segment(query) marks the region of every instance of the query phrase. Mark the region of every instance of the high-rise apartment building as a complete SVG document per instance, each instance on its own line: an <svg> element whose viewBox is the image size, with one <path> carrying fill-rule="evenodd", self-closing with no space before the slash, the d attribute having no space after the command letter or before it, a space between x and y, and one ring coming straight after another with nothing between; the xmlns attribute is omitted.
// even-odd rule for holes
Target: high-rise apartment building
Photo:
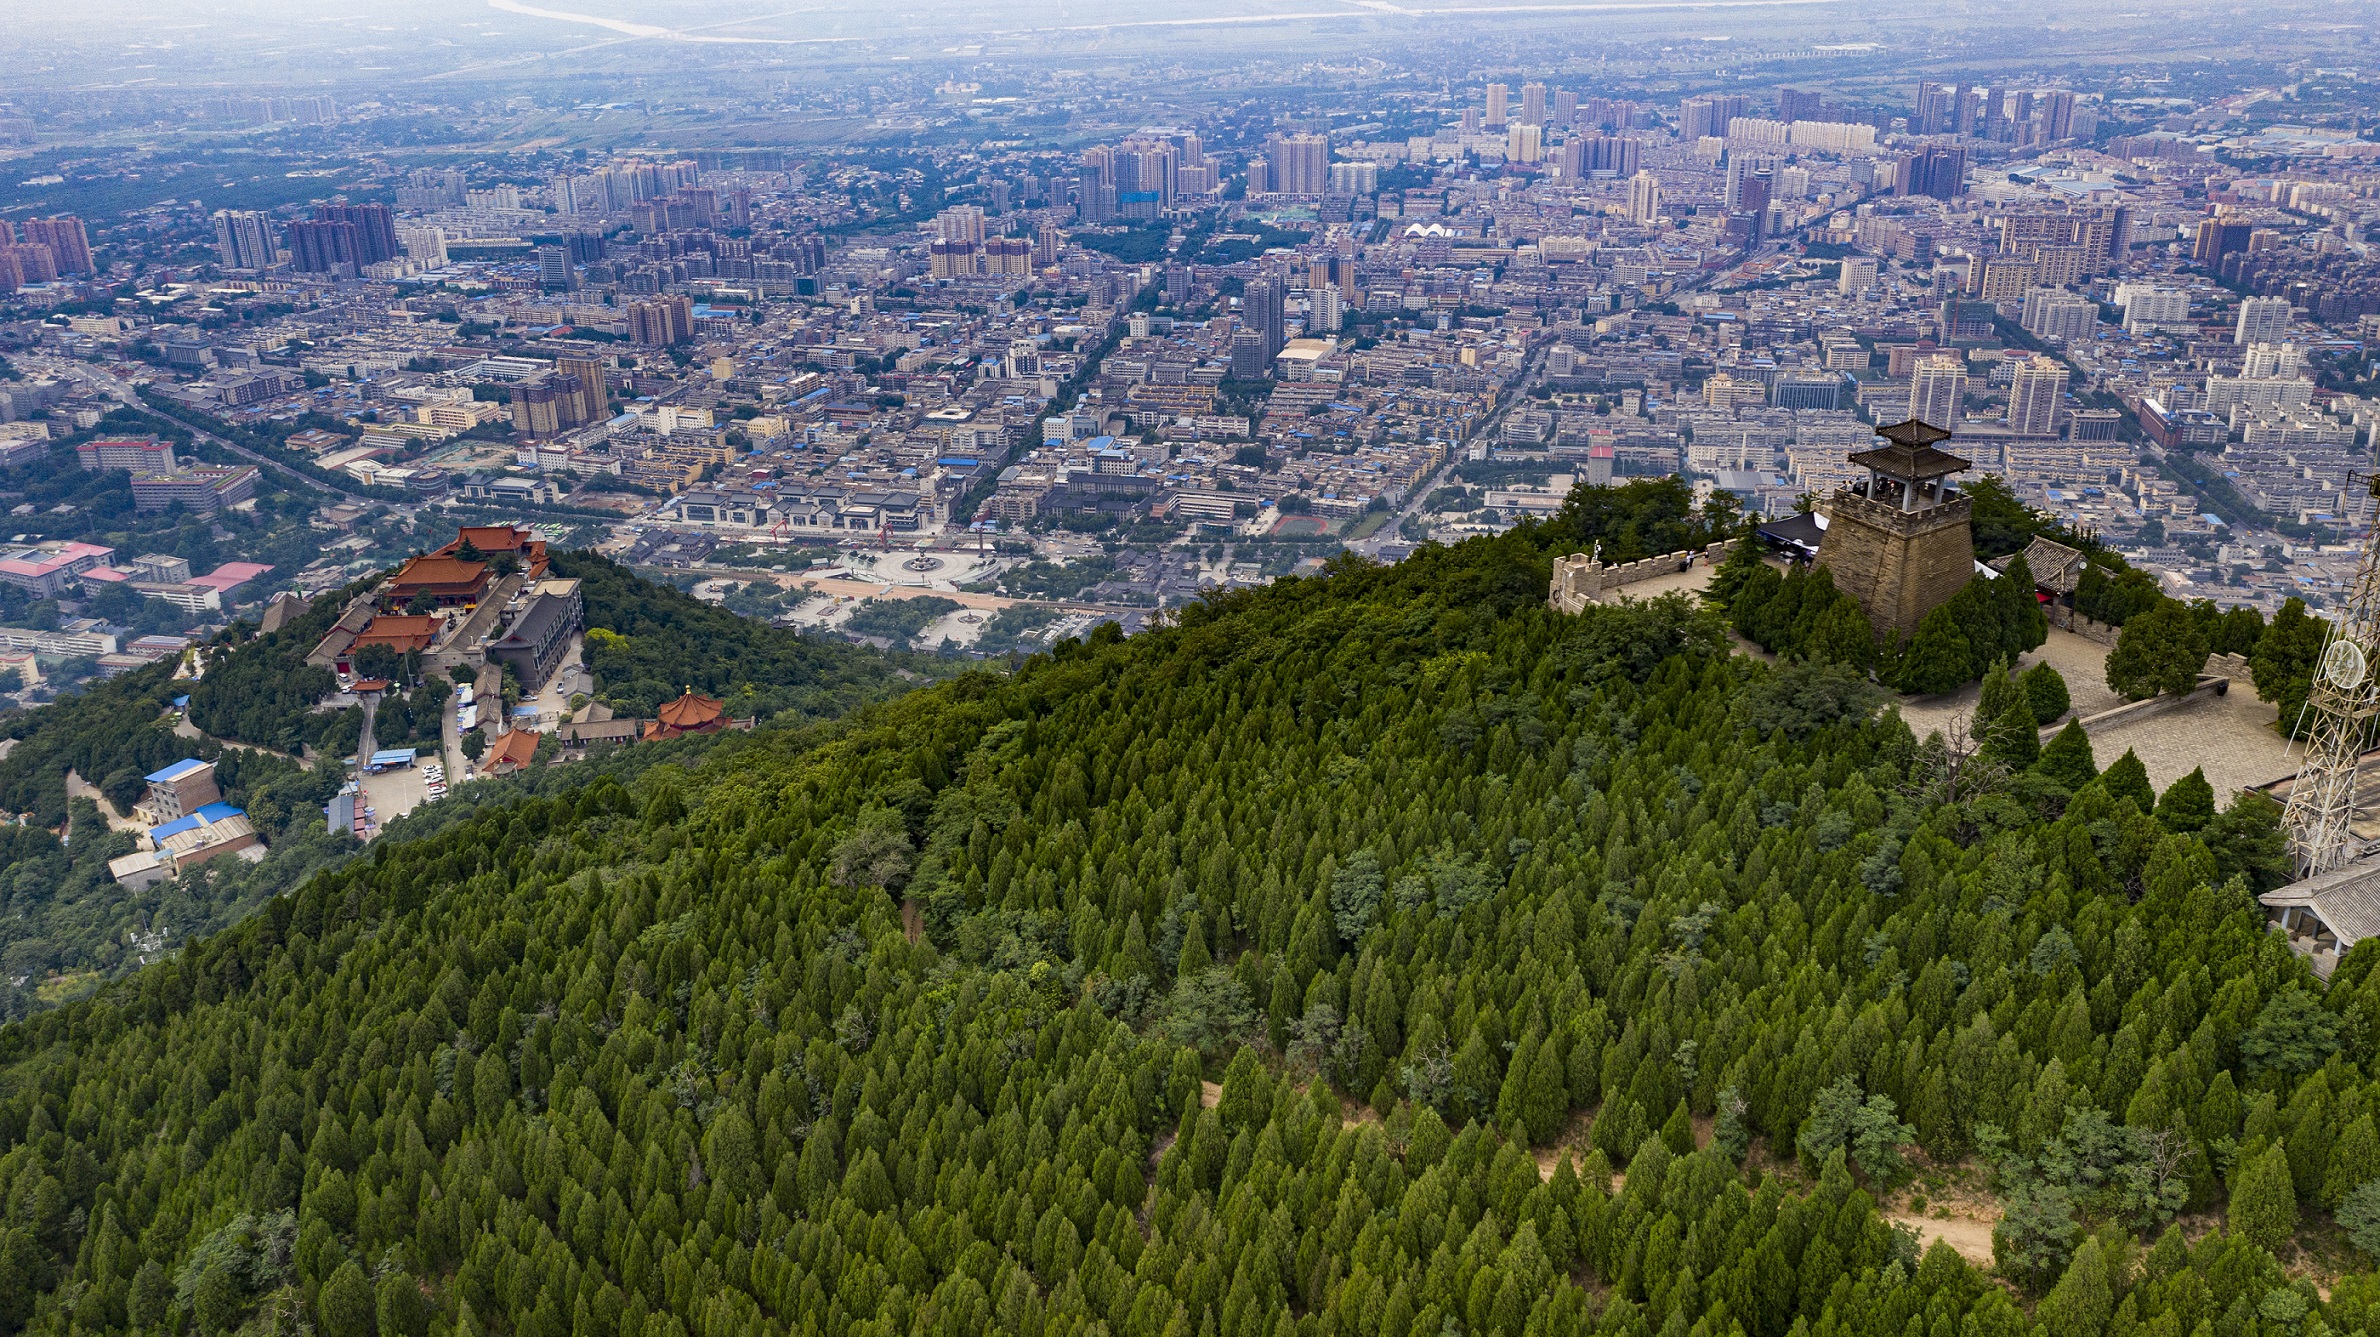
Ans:
<svg viewBox="0 0 2380 1337"><path fill-rule="evenodd" d="M361 243L356 226L350 222L317 218L291 221L286 228L292 267L300 272L353 276L362 269Z"/></svg>
<svg viewBox="0 0 2380 1337"><path fill-rule="evenodd" d="M557 360L555 370L557 379L568 378L573 384L579 419L582 423L599 421L609 415L609 400L605 385L605 375L602 362L598 359L564 357Z"/></svg>
<svg viewBox="0 0 2380 1337"><path fill-rule="evenodd" d="M58 275L96 273L84 223L78 216L59 215L50 217L29 219L22 225L26 243L49 246Z"/></svg>
<svg viewBox="0 0 2380 1337"><path fill-rule="evenodd" d="M1271 360L1265 351L1263 335L1254 329L1242 329L1234 332L1230 346L1230 377L1239 381L1254 381L1264 379L1269 373Z"/></svg>
<svg viewBox="0 0 2380 1337"><path fill-rule="evenodd" d="M576 287L576 275L571 264L569 250L565 245L553 244L536 247L540 288L544 291L568 291Z"/></svg>
<svg viewBox="0 0 2380 1337"><path fill-rule="evenodd" d="M1118 217L1152 221L1173 207L1180 151L1171 141L1137 137L1123 143L1114 154Z"/></svg>
<svg viewBox="0 0 2380 1337"><path fill-rule="evenodd" d="M1962 361L1953 354L1937 354L1920 359L1913 371L1910 401L1907 417L1944 430L1954 430L1959 423L1965 390L1965 375Z"/></svg>
<svg viewBox="0 0 2380 1337"><path fill-rule="evenodd" d="M1723 197L1724 206L1734 211L1766 207L1768 197L1764 193L1758 205L1745 203L1745 183L1756 173L1768 170L1773 166L1772 160L1754 155L1731 153L1727 160Z"/></svg>
<svg viewBox="0 0 2380 1337"><path fill-rule="evenodd" d="M2067 384L2068 372L2064 366L2047 357L2035 357L2019 363L2013 368L2007 424L2011 431L2021 435L2045 436L2053 434L2056 412Z"/></svg>
<svg viewBox="0 0 2380 1337"><path fill-rule="evenodd" d="M1928 146L1918 153L1900 155L1896 165L1894 193L1903 196L1923 195L1945 200L1957 199L1966 192L1967 154L1963 147L1936 144Z"/></svg>
<svg viewBox="0 0 2380 1337"><path fill-rule="evenodd" d="M693 333L691 300L682 295L671 295L630 303L626 313L630 341L641 346L666 346L690 339Z"/></svg>
<svg viewBox="0 0 2380 1337"><path fill-rule="evenodd" d="M2218 215L2201 221L2196 229L2192 258L2194 263L2210 267L2219 265L2225 255L2248 250L2255 228L2251 221Z"/></svg>
<svg viewBox="0 0 2380 1337"><path fill-rule="evenodd" d="M1661 205L1661 189L1659 180L1651 171L1639 170L1630 179L1630 194L1629 217L1637 224L1649 225L1659 220Z"/></svg>
<svg viewBox="0 0 2380 1337"><path fill-rule="evenodd" d="M971 245L981 245L985 239L985 214L979 206L960 205L945 209L937 216L936 223L939 239L943 241Z"/></svg>
<svg viewBox="0 0 2380 1337"><path fill-rule="evenodd" d="M1778 91L1778 120L1788 123L1799 120L1823 120L1824 98L1820 93L1781 86Z"/></svg>
<svg viewBox="0 0 2380 1337"><path fill-rule="evenodd" d="M2101 273L2129 247L2129 210L2122 206L2085 206L2058 212L2012 212L2000 218L2000 250L2023 259L2039 259L2042 251L2060 248L2075 248L2078 275Z"/></svg>
<svg viewBox="0 0 2380 1337"><path fill-rule="evenodd" d="M2053 143L2073 137L2076 99L2074 92L2063 90L2049 90L2039 94L2035 114L2040 126L2041 142Z"/></svg>
<svg viewBox="0 0 2380 1337"><path fill-rule="evenodd" d="M1276 193L1296 195L1319 195L1327 192L1329 181L1330 141L1326 135L1298 134L1275 138L1269 147L1268 155L1271 171L1271 188Z"/></svg>
<svg viewBox="0 0 2380 1337"><path fill-rule="evenodd" d="M349 223L355 228L357 251L355 263L359 266L392 259L400 253L395 232L393 213L387 205L375 203L363 204L333 203L316 206L313 214L317 220Z"/></svg>
<svg viewBox="0 0 2380 1337"><path fill-rule="evenodd" d="M539 372L511 387L511 416L516 429L528 435L542 437L569 431L609 416L609 404L601 362L588 358L561 358L551 371Z"/></svg>
<svg viewBox="0 0 2380 1337"><path fill-rule="evenodd" d="M2127 283L2118 285L2114 293L2114 303L2123 313L2126 332L2143 333L2169 329L2179 331L2191 328L2188 320L2189 296L2185 290L2146 283Z"/></svg>
<svg viewBox="0 0 2380 1337"><path fill-rule="evenodd" d="M1486 86L1485 100L1486 106L1485 125L1490 130L1503 129L1508 123L1508 87L1502 83L1491 83Z"/></svg>
<svg viewBox="0 0 2380 1337"><path fill-rule="evenodd" d="M1909 120L1909 131L1919 134L1934 135L1953 133L1956 116L1955 89L1927 81L1919 84Z"/></svg>
<svg viewBox="0 0 2380 1337"><path fill-rule="evenodd" d="M1750 101L1748 95L1728 94L1684 99L1680 104L1679 131L1681 139L1688 143L1705 136L1724 136L1731 120L1749 115Z"/></svg>
<svg viewBox="0 0 2380 1337"><path fill-rule="evenodd" d="M1077 205L1077 217L1086 224L1102 224L1113 220L1118 214L1115 150L1107 146L1093 146L1083 153L1080 163ZM1256 183L1251 180L1250 191L1257 191Z"/></svg>
<svg viewBox="0 0 2380 1337"><path fill-rule="evenodd" d="M278 255L269 215L260 211L218 210L211 216L220 265L228 269L265 269L277 263Z"/></svg>
<svg viewBox="0 0 2380 1337"><path fill-rule="evenodd" d="M1762 167L1744 175L1739 182L1733 207L1736 211L1753 215L1753 236L1766 235L1766 216L1774 196L1773 168Z"/></svg>
<svg viewBox="0 0 2380 1337"><path fill-rule="evenodd" d="M982 272L988 275L1017 276L1030 275L1033 271L1032 263L1033 243L1022 237L1004 237L996 236L987 239L982 249Z"/></svg>
<svg viewBox="0 0 2380 1337"><path fill-rule="evenodd" d="M2264 343L2278 343L2286 336L2292 312L2292 303L2286 297L2246 297L2241 303L2235 328L2235 343L2242 346Z"/></svg>
<svg viewBox="0 0 2380 1337"><path fill-rule="evenodd" d="M1641 164L1641 146L1638 140L1595 134L1574 134L1562 143L1559 158L1563 175L1568 178L1583 179L1597 173L1608 173L1613 179L1625 179L1633 176Z"/></svg>
<svg viewBox="0 0 2380 1337"><path fill-rule="evenodd" d="M1522 98L1521 121L1525 124L1542 127L1548 123L1547 89L1545 84L1538 82L1529 82L1522 86Z"/></svg>
<svg viewBox="0 0 2380 1337"><path fill-rule="evenodd" d="M1535 165L1543 160L1543 132L1540 126L1523 122L1515 122L1508 125L1506 135L1506 158L1508 162L1524 165Z"/></svg>
<svg viewBox="0 0 2380 1337"><path fill-rule="evenodd" d="M1578 124L1579 96L1575 91L1565 89L1554 92L1552 119L1557 126L1569 128Z"/></svg>
<svg viewBox="0 0 2380 1337"><path fill-rule="evenodd" d="M1341 297L1336 287L1320 286L1308 290L1309 314L1307 325L1307 333L1337 332L1341 327L1343 317Z"/></svg>
<svg viewBox="0 0 2380 1337"><path fill-rule="evenodd" d="M1379 187L1379 164L1372 162L1332 162L1329 167L1329 188L1331 194L1365 195L1377 194Z"/></svg>
<svg viewBox="0 0 2380 1337"><path fill-rule="evenodd" d="M1879 272L1878 262L1874 257L1854 254L1845 256L1841 261L1838 275L1837 290L1839 295L1855 295L1876 284Z"/></svg>
<svg viewBox="0 0 2380 1337"><path fill-rule="evenodd" d="M1284 288L1279 280L1269 277L1252 281L1246 285L1242 301L1243 324L1261 336L1264 364L1269 371L1272 359L1278 355L1285 343Z"/></svg>
<svg viewBox="0 0 2380 1337"><path fill-rule="evenodd" d="M2305 375L2304 351L2293 343L2277 343L2258 343L2250 346L2243 361L2242 376L2253 379L2296 378Z"/></svg>
<svg viewBox="0 0 2380 1337"><path fill-rule="evenodd" d="M2023 328L2040 339L2071 342L2089 338L2094 329L2099 312L2099 305L2086 296L2058 288L2036 288L2024 295L2021 320Z"/></svg>

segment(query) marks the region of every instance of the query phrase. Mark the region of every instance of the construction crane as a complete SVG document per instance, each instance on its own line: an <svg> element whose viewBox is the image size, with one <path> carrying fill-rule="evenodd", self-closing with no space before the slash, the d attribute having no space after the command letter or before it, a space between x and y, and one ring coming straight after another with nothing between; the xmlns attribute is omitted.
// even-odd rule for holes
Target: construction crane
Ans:
<svg viewBox="0 0 2380 1337"><path fill-rule="evenodd" d="M2358 768L2372 737L2372 721L2380 712L2380 626L2380 516L2375 517L2349 597L2327 635L2297 727L2306 748L2300 770L2290 789L2284 820L2300 880L2339 868L2364 853L2352 830ZM2380 473L2367 483L2367 495L2380 502Z"/></svg>

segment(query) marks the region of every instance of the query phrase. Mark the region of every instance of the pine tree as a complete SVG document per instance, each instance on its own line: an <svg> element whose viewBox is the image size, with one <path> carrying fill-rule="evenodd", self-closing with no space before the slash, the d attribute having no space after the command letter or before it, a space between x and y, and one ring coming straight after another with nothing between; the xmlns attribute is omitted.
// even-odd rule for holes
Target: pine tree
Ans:
<svg viewBox="0 0 2380 1337"><path fill-rule="evenodd" d="M1759 609L1754 619L1751 639L1764 648L1776 653L1791 653L1795 647L1795 637L1811 586L1808 564L1796 564L1784 577L1776 594Z"/></svg>
<svg viewBox="0 0 2380 1337"><path fill-rule="evenodd" d="M369 1337L378 1331L372 1285L356 1262L350 1260L340 1265L323 1287L316 1306L322 1331L360 1333Z"/></svg>
<svg viewBox="0 0 2380 1337"><path fill-rule="evenodd" d="M2276 1142L2242 1172L2232 1193L2227 1215L2228 1230L2277 1255L2291 1243L2297 1227L2297 1206L2285 1144Z"/></svg>
<svg viewBox="0 0 2380 1337"><path fill-rule="evenodd" d="M1837 593L1833 601L1814 622L1803 652L1811 659L1837 662L1872 671L1878 661L1879 648L1872 624L1857 600L1848 595Z"/></svg>
<svg viewBox="0 0 2380 1337"><path fill-rule="evenodd" d="M2335 1209L2350 1191L2362 1184L2380 1178L2380 1129L2376 1129L2372 1114L2367 1111L2356 1116L2340 1134L2331 1151L2321 1196L2324 1206Z"/></svg>
<svg viewBox="0 0 2380 1337"><path fill-rule="evenodd" d="M2203 768L2194 768L2192 772L2174 781L2156 803L2154 815L2161 825L2178 834L2193 833L2204 829L2216 814L2212 786L2203 775Z"/></svg>
<svg viewBox="0 0 2380 1337"><path fill-rule="evenodd" d="M1659 1133L1661 1141L1673 1154L1681 1156L1690 1154L1695 1150L1693 1130L1686 1100L1680 1099L1664 1123Z"/></svg>
<svg viewBox="0 0 2380 1337"><path fill-rule="evenodd" d="M2156 795L2147 775L2145 766L2129 747L2122 757L2108 767L2098 779L2111 796L2130 799L2145 816L2154 811Z"/></svg>
<svg viewBox="0 0 2380 1337"><path fill-rule="evenodd" d="M1735 599L1741 594L1754 572L1764 566L1765 548L1755 531L1748 529L1730 547L1726 558L1712 576L1701 597L1709 605L1724 611L1732 611Z"/></svg>
<svg viewBox="0 0 2380 1337"><path fill-rule="evenodd" d="M2206 634L2181 603L2169 599L2126 621L2106 662L2106 682L2110 689L2131 700L2144 700L2162 694L2177 695L2188 692L2195 684L2208 656Z"/></svg>
<svg viewBox="0 0 2380 1337"><path fill-rule="evenodd" d="M2037 649L2046 642L2049 625L2039 599L2037 582L2025 556L2020 552L2013 557L1995 584L2003 609L2002 624L2008 639L2002 648L2012 662L2017 656Z"/></svg>
<svg viewBox="0 0 2380 1337"><path fill-rule="evenodd" d="M2029 768L2040 754L2038 732L2028 695L2012 681L2005 663L1995 663L1984 676L1979 701L1974 714L1976 735L1979 739L1982 756L2013 771Z"/></svg>
<svg viewBox="0 0 2380 1337"><path fill-rule="evenodd" d="M1552 1042L1541 1046L1530 1068L1523 1118L1532 1138L1539 1142L1549 1142L1558 1135L1569 1116L1568 1090L1558 1052Z"/></svg>
<svg viewBox="0 0 2380 1337"><path fill-rule="evenodd" d="M1533 1028L1513 1052L1500 1089L1495 1112L1497 1122L1513 1140L1524 1143L1547 1140L1551 1130L1534 1126L1528 1122L1530 1072L1537 1062L1542 1043L1541 1033Z"/></svg>
<svg viewBox="0 0 2380 1337"><path fill-rule="evenodd" d="M2114 1308L2114 1294L2105 1259L2097 1237L2086 1239L2076 1251L2065 1272L2040 1305L2037 1316L2046 1337L2100 1337Z"/></svg>
<svg viewBox="0 0 2380 1337"><path fill-rule="evenodd" d="M1900 690L1919 695L1933 695L1953 691L1971 679L1969 642L1947 604L1932 611L1923 620L1902 656L1895 681Z"/></svg>
<svg viewBox="0 0 2380 1337"><path fill-rule="evenodd" d="M2044 726L2056 721L2071 708L2071 699L2067 685L2061 674L2046 661L2037 663L2022 674L2019 681L2031 704L2036 722Z"/></svg>
<svg viewBox="0 0 2380 1337"><path fill-rule="evenodd" d="M2313 670L2326 638L2328 623L2309 614L2301 599L2290 597L2264 628L2248 655L2252 679L2259 698L2276 705L2278 728L2293 736L2303 718L2303 707L2311 688Z"/></svg>
<svg viewBox="0 0 2380 1337"><path fill-rule="evenodd" d="M2035 768L2038 772L2070 791L2077 791L2099 775L2088 736L2077 722L2069 721L2042 751Z"/></svg>
<svg viewBox="0 0 2380 1337"><path fill-rule="evenodd" d="M1754 565L1734 594L1728 606L1729 621L1737 633L1758 644L1754 631L1759 625L1767 607L1781 592L1785 577L1774 567L1762 562Z"/></svg>

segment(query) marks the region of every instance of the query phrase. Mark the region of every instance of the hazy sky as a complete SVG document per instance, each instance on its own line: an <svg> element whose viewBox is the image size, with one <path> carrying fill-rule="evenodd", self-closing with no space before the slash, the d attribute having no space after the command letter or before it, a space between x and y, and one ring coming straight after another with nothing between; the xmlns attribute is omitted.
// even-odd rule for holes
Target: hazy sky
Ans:
<svg viewBox="0 0 2380 1337"><path fill-rule="evenodd" d="M1009 0L991 5L940 0L810 0L755 4L700 0L409 0L405 3L279 0L201 0L168 9L147 0L95 0L70 6L0 0L9 15L0 44L0 71L39 87L405 81L476 75L557 75L592 70L666 73L854 59L1148 53L1179 57L1258 49L1327 57L1370 52L1386 56L1447 37L1507 31L1543 42L1555 62L1613 39L1856 41L1884 38L1914 49L1920 40L1972 31L1996 36L1976 53L2024 54L1995 40L2017 29L2054 50L2057 33L2104 29L2131 34L2130 50L2171 45L2178 57L2219 37L2242 55L2258 55L2256 33L2273 33L2275 46L2303 44L2314 29L2337 32L2341 49L2370 47L2369 7L2275 0L2250 10L2224 3L2075 4L2042 0L1941 0L1917 7L1874 0L1297 0Z"/></svg>

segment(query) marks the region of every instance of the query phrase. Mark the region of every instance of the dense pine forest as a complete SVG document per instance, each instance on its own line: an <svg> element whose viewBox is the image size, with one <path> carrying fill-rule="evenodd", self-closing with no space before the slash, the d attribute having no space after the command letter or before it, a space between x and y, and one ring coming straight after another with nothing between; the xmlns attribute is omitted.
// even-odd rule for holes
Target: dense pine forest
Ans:
<svg viewBox="0 0 2380 1337"><path fill-rule="evenodd" d="M244 923L78 1003L0 1028L0 1331L648 1337L758 1333L1186 1337L1900 1334L2311 1334L2380 1328L2380 1294L2358 1249L2380 1249L2380 984L2362 947L2325 987L2263 926L2251 893L2284 873L2274 811L2182 780L2158 795L2133 758L2094 758L2079 730L2037 756L1966 757L1910 733L1859 669L1816 655L1769 664L1730 652L1724 618L1675 598L1559 616L1544 607L1550 557L1596 540L1663 551L1701 524L1667 493L1621 490L1514 533L1209 600L1145 635L1068 641L1007 677L977 672L824 722L771 730L621 779L598 768L318 874ZM1987 1176L2003 1211L1988 1272L1888 1221L1877 1202L1948 1166Z"/></svg>

